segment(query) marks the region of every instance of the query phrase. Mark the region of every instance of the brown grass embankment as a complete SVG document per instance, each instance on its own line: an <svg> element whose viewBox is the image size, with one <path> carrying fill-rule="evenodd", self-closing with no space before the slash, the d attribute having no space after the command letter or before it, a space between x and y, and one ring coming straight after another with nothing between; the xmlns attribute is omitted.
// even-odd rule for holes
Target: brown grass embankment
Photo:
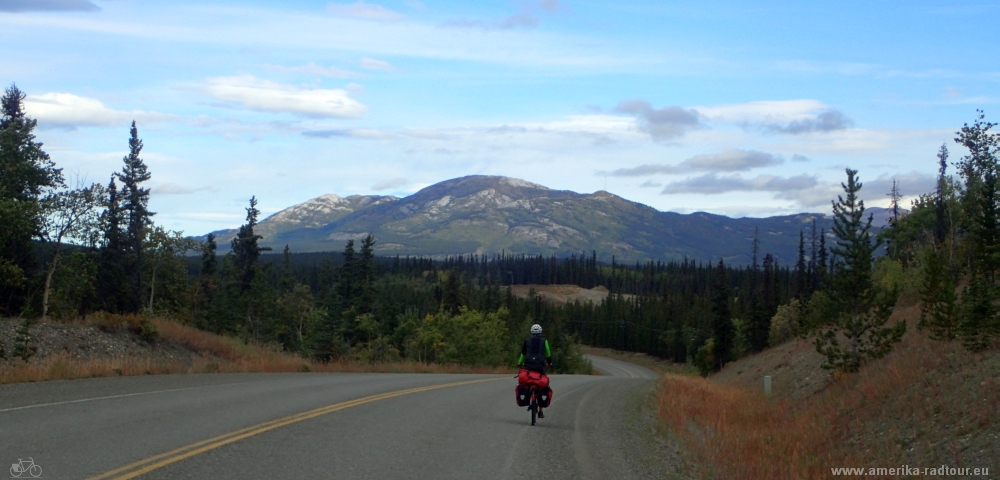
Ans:
<svg viewBox="0 0 1000 480"><path fill-rule="evenodd" d="M131 351L126 354L89 356L85 357L59 352L33 358L28 361L13 358L0 362L0 384L110 376L182 373L317 372L441 373L495 373L514 374L515 370L505 367L475 367L463 365L443 365L414 362L366 363L343 360L328 362L315 362L292 353L281 351L277 346L248 343L240 339L200 330L167 318L145 319L141 316L98 315L71 322L82 328L92 326L121 335L140 335L144 327L148 333L150 323L156 330L154 344L171 346L184 351L187 355L157 355L147 351Z"/></svg>
<svg viewBox="0 0 1000 480"><path fill-rule="evenodd" d="M833 467L932 467L942 465L997 469L1000 465L1000 354L996 348L982 353L969 353L958 343L933 341L912 326L919 313L914 306L898 310L895 318L910 322L911 329L888 357L866 364L858 374L829 376L817 370L818 356L804 340L794 340L780 353L781 347L733 363L712 379L665 375L657 400L659 417L666 428L706 470L721 478L766 479L828 478ZM762 395L761 376L779 370L789 385L777 385L771 399ZM815 381L795 382L795 377L820 378L818 389ZM790 359L784 355L789 351L801 353ZM760 372L744 377L734 372Z"/></svg>

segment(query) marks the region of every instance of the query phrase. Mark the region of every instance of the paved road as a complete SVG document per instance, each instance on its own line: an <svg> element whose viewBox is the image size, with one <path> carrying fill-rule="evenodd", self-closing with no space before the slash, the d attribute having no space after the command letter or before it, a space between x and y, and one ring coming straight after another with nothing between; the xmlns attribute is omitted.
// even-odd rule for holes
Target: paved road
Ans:
<svg viewBox="0 0 1000 480"><path fill-rule="evenodd" d="M506 375L370 374L213 374L107 378L0 386L0 464L7 465L30 458L43 469L43 478L88 478L112 472L102 478L137 476L148 478L652 478L660 474L642 458L651 456L654 448L627 427L628 402L658 375L642 367L601 357L591 357L601 376L552 375L554 401L545 418L532 428L527 410L514 406L513 393L516 380Z"/></svg>

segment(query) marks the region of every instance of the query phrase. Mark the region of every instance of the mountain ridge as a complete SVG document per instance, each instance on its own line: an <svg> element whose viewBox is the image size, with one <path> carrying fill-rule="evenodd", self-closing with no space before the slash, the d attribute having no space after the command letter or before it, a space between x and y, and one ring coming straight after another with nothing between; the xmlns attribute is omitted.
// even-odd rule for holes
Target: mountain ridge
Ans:
<svg viewBox="0 0 1000 480"><path fill-rule="evenodd" d="M829 234L832 218L825 214L807 213L761 218L734 218L703 212L684 214L660 211L602 190L589 194L553 189L511 177L473 175L447 180L427 187L407 197L368 195L338 196L330 193L280 211L259 222L256 232L264 236L260 244L278 249L287 244L295 252L340 251L347 239L359 239L371 233L377 238L376 251L379 255L408 255L438 258L457 255L506 253L563 256L596 253L601 260L635 261L691 259L707 261L721 259L735 264L749 264L754 228L758 231L761 256L771 252L781 264L790 265L797 256L800 229L805 231L808 255L812 222ZM227 250L238 229L215 231L222 251ZM885 223L886 209L868 208L879 217L873 225L877 228Z"/></svg>

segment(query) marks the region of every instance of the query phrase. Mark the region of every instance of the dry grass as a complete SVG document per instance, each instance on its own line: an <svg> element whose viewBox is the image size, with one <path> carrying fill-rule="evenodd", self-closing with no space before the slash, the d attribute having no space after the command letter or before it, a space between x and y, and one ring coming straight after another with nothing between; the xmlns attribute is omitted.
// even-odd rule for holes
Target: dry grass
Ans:
<svg viewBox="0 0 1000 480"><path fill-rule="evenodd" d="M158 334L157 342L170 342L181 345L192 352L191 359L171 361L140 356L124 356L112 358L78 359L63 355L52 355L26 362L15 360L0 363L0 384L125 375L184 373L290 372L371 372L394 373L494 373L514 374L516 370L505 367L474 367L462 365L443 365L414 362L379 363L370 364L349 361L315 362L294 354L281 351L278 346L247 343L237 338L213 334L166 318L145 319L141 316L119 316L102 314L75 321L76 324L97 326L106 331L132 332L137 334L151 322Z"/></svg>
<svg viewBox="0 0 1000 480"><path fill-rule="evenodd" d="M747 379L730 374L721 381L666 374L657 399L659 416L667 428L705 468L721 478L750 479L829 478L831 466L887 467L903 465L928 467L939 465L1000 468L1000 383L995 376L1000 369L1000 350L976 354L968 352L955 342L938 342L927 339L925 333L912 329L890 356L867 365L857 374L825 377L821 388L777 389L774 398L765 398L756 379ZM778 357L764 357L738 362L729 368L769 372L788 360ZM914 309L902 309L896 318L911 322Z"/></svg>

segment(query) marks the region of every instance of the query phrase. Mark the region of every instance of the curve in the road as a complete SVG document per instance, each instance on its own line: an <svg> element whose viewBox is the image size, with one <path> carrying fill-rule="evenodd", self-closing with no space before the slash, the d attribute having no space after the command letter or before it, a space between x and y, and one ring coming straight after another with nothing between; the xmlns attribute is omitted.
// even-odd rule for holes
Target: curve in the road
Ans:
<svg viewBox="0 0 1000 480"><path fill-rule="evenodd" d="M31 457L55 478L124 478L262 478L266 477L337 478L656 478L660 475L643 466L643 458L654 457L627 426L630 392L646 391L657 374L642 367L612 359L589 357L601 376L553 375L554 400L543 421L531 428L528 414L511 399L516 381L508 375L372 374L227 374L126 377L0 386L0 455Z"/></svg>

